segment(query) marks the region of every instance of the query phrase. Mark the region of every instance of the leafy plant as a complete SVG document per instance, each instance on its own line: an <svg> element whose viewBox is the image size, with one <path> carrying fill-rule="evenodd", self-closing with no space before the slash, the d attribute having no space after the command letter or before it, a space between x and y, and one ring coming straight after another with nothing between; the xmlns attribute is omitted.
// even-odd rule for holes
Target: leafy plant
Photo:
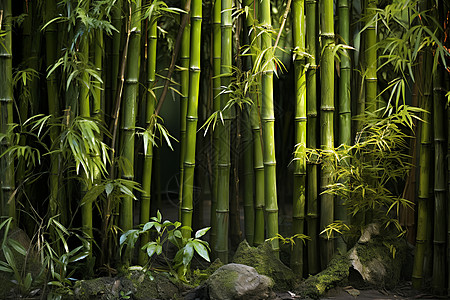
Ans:
<svg viewBox="0 0 450 300"><path fill-rule="evenodd" d="M209 262L209 243L200 239L210 229L209 227L201 229L196 232L194 237L187 238L183 237L182 230L192 231L192 229L186 226L182 227L180 222L171 222L167 220L162 221L162 214L158 211L156 217L152 217L150 222L145 223L140 230L130 230L124 233L120 238L120 251L126 246L124 251L129 253L133 250L139 237L144 234L150 234L151 230L156 231L156 238L142 246L141 250L147 253L149 260L143 269L148 269L152 261L151 258L156 254L157 256L161 255L169 268L170 273L181 280L186 281L186 276L189 270L191 262L195 253L199 255L204 259ZM173 258L167 257L167 249L168 243L176 246L178 250Z"/></svg>
<svg viewBox="0 0 450 300"><path fill-rule="evenodd" d="M401 206L411 206L411 202L396 194L391 185L397 184L406 177L411 166L410 159L407 153L409 135L404 131L413 129L413 119L418 119L416 114L420 109L402 105L389 115L379 116L375 113L366 115L365 124L362 131L358 133L354 146L341 146L335 149L327 150L308 149L308 159L316 163L322 161L328 164L334 175L333 183L323 193L330 193L341 197L348 213L353 217L357 215L362 216L356 223L349 225L337 220L325 228L321 233L331 237L333 232L340 234L352 234L361 230L365 224L375 220L386 227L393 225L398 230L400 235L405 233L397 219Z"/></svg>

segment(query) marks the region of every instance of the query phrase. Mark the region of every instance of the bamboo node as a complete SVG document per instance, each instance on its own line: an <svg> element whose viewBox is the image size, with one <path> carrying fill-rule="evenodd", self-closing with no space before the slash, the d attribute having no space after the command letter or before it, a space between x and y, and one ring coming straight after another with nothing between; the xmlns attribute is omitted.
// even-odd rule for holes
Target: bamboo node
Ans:
<svg viewBox="0 0 450 300"><path fill-rule="evenodd" d="M335 111L335 107L333 106L321 106L320 110L321 109L323 111Z"/></svg>
<svg viewBox="0 0 450 300"><path fill-rule="evenodd" d="M307 117L295 117L295 121L306 122L307 121Z"/></svg>
<svg viewBox="0 0 450 300"><path fill-rule="evenodd" d="M13 99L11 98L0 98L0 102L3 102L8 103L13 101Z"/></svg>
<svg viewBox="0 0 450 300"><path fill-rule="evenodd" d="M333 39L335 38L335 34L333 33L321 33L321 36L324 38Z"/></svg>

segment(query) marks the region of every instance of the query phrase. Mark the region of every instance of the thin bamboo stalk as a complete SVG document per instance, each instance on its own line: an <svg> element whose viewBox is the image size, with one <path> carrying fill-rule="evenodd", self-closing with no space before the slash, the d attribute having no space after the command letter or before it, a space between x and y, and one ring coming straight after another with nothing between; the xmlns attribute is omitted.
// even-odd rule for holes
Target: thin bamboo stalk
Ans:
<svg viewBox="0 0 450 300"><path fill-rule="evenodd" d="M293 222L292 226L293 234L304 234L304 228L306 193L306 135L307 128L306 95L306 77L305 70L306 60L303 54L298 54L294 56L296 103L295 104L295 139L296 149L294 153L294 180L293 203ZM293 0L293 26L294 46L300 53L305 52L305 13L304 0ZM303 273L303 242L297 237L295 244L292 248L291 259L291 267L295 273L302 277Z"/></svg>
<svg viewBox="0 0 450 300"><path fill-rule="evenodd" d="M340 59L340 69L339 92L339 138L338 145L345 145L349 146L351 143L351 90L351 60L348 52L344 49ZM350 41L350 4L348 0L340 0L338 4L339 8L339 25L340 35L344 44L348 45ZM337 198L336 213L336 219L340 220L347 224L348 221L348 217L346 209L342 202L342 198ZM342 238L338 238L336 242L337 249L344 253L347 251L347 246L345 242ZM348 160L342 163L349 163ZM346 181L345 177L342 181Z"/></svg>
<svg viewBox="0 0 450 300"><path fill-rule="evenodd" d="M250 116L250 108L243 110L243 157L244 163L243 167L244 195L244 224L245 238L249 244L249 245L253 245L254 240L255 222L254 192L254 182L253 159L253 140Z"/></svg>
<svg viewBox="0 0 450 300"><path fill-rule="evenodd" d="M220 96L221 80L219 75L221 74L221 0L215 0L213 6L212 19L213 41L212 57L213 61L213 86L212 90L213 98L213 110L218 112L221 108L220 101L221 101ZM215 255L217 238L217 218L216 214L218 193L218 186L219 182L218 169L219 145L221 129L219 125L213 132L213 149L214 153L213 160L213 189L211 203L211 207L210 222L211 226L210 235L210 245L214 255Z"/></svg>
<svg viewBox="0 0 450 300"><path fill-rule="evenodd" d="M446 250L446 194L445 171L445 138L444 115L445 91L442 85L442 71L440 68L433 74L433 117L435 158L434 159L434 233L433 245L434 243L433 266L432 286L434 293L443 295L445 291L446 258L445 254Z"/></svg>
<svg viewBox="0 0 450 300"><path fill-rule="evenodd" d="M152 132L154 130L152 122L155 108L156 100L153 90L156 80L157 31L157 23L156 19L153 15L149 21L147 56L147 81L146 88L147 86L146 101L146 129ZM151 142L147 146L145 153L142 180L142 189L140 213L140 223L144 224L150 221L151 201L151 188L153 153L153 146ZM140 250L138 260L141 265L145 264L148 258L147 254ZM149 236L147 234L141 237L141 245L144 245L149 242Z"/></svg>
<svg viewBox="0 0 450 300"><path fill-rule="evenodd" d="M428 79L424 76L424 80L419 91L421 94L419 106L427 112L422 115L423 122L421 122L420 150L419 159L419 182L418 201L417 212L418 216L417 223L416 248L415 248L413 269L412 276L412 280L413 288L418 289L422 286L423 277L424 261L427 240L430 238L427 235L427 224L429 220L427 204L430 200L430 176L432 133L432 122L431 113L433 104L430 98L431 94L429 85L431 84ZM423 62L419 62L419 68L422 68L422 74L431 74L431 53L425 51Z"/></svg>
<svg viewBox="0 0 450 300"><path fill-rule="evenodd" d="M183 182L184 178L184 158L186 151L186 118L188 106L189 86L189 81L190 41L190 23L189 20L183 30L180 53L180 63L182 68L181 72L181 86L180 109L180 182ZM181 183L179 190L179 201L181 204L183 192L183 186ZM182 7L186 7L186 0L182 0Z"/></svg>
<svg viewBox="0 0 450 300"><path fill-rule="evenodd" d="M218 125L219 132L218 159L218 180L216 217L217 219L217 237L216 250L218 258L224 263L228 262L229 211L230 185L229 187L231 165L230 154L231 114L229 110L223 112L224 123ZM232 52L232 18L231 14L232 0L222 0L221 5L221 85L226 87L230 84L231 80ZM221 108L223 108L229 100L229 94L225 93L220 96L221 100Z"/></svg>
<svg viewBox="0 0 450 300"><path fill-rule="evenodd" d="M2 13L1 24L3 34L0 38L0 81L1 85L0 92L0 133L7 133L12 125L13 121L13 93L12 70L12 11L11 0L2 0L0 3L0 10ZM2 192L1 215L15 218L15 201L13 193L15 187L14 164L14 158L9 154L3 156L0 161L1 178L2 182L1 186ZM10 146L10 140L7 138L3 140L0 150L1 152Z"/></svg>
<svg viewBox="0 0 450 300"><path fill-rule="evenodd" d="M306 42L307 51L311 56L308 60L309 66L307 73L306 91L307 107L307 147L313 149L317 147L317 114L317 73L316 74L317 66L316 61L318 54L316 44L317 42L316 38L318 34L317 17L317 0L306 0L306 21L307 25ZM317 207L318 191L318 178L317 165L310 162L307 166L307 224L308 236L312 239L307 243L308 251L308 274L315 274L320 272L317 240L318 234L318 211Z"/></svg>
<svg viewBox="0 0 450 300"><path fill-rule="evenodd" d="M191 27L190 62L189 93L188 106L186 118L186 151L184 159L184 167L183 190L181 209L181 223L185 226L192 227L193 195L194 174L195 162L196 140L198 113L199 86L200 78L200 60L201 38L202 8L202 2L199 0L193 0L191 6ZM190 237L190 231L185 230L182 234L186 237Z"/></svg>
<svg viewBox="0 0 450 300"><path fill-rule="evenodd" d="M320 108L321 130L321 148L325 150L331 150L334 146L334 131L333 124L335 106L334 105L334 55L333 51L334 45L334 25L333 0L325 0L320 3L321 23L322 52L321 67L321 104ZM334 195L327 193L323 193L320 199L321 203L320 216L320 230L323 230L334 221ZM321 235L322 239L321 254L321 259L322 269L327 266L334 252L333 239L328 239L325 235ZM321 190L325 191L332 182L332 172L328 162L325 161L321 176Z"/></svg>
<svg viewBox="0 0 450 300"><path fill-rule="evenodd" d="M276 237L278 233L278 208L277 197L276 174L275 146L274 129L274 125L275 119L274 114L273 91L273 75L275 67L272 60L273 55L272 40L270 33L266 32L262 34L262 49L268 49L264 59L266 66L262 71L262 102L261 115L263 139L264 180L265 184L265 210L267 222L267 234L268 238ZM270 0L262 0L260 6L260 23L263 28L271 28L271 9ZM279 257L279 244L278 239L273 239L271 243L272 247L276 256Z"/></svg>
<svg viewBox="0 0 450 300"><path fill-rule="evenodd" d="M124 92L122 130L123 141L122 150L123 157L129 165L123 170L122 179L134 180L134 154L136 111L136 104L138 95L140 52L141 24L140 16L141 8L141 0L136 0L129 4L131 7L131 34L130 36ZM125 231L132 229L133 225L133 198L129 196L125 196L122 201L120 216L121 217L120 228Z"/></svg>

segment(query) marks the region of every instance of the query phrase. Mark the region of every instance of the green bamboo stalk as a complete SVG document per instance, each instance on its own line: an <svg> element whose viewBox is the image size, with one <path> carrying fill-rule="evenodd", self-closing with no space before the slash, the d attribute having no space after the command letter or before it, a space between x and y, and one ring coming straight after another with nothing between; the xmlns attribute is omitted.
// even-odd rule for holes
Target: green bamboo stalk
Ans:
<svg viewBox="0 0 450 300"><path fill-rule="evenodd" d="M156 100L153 90L156 80L156 65L157 43L157 23L156 18L152 16L149 22L148 37L147 60L147 82L146 105L146 129L153 132L153 126L152 122L155 108ZM150 221L151 197L151 186L153 151L153 147L152 143L149 143L144 154L145 155L142 179L142 189L140 213L140 223L144 224ZM139 264L144 265L148 258L146 253L140 250L139 255ZM143 245L150 241L148 235L141 236L141 245Z"/></svg>
<svg viewBox="0 0 450 300"><path fill-rule="evenodd" d="M431 54L427 50L424 55L423 62L418 64L422 69L422 77L425 82L421 85L420 92L421 94L419 106L426 111L422 116L420 143L419 166L419 186L417 212L418 216L417 223L416 246L414 256L414 260L412 276L412 280L413 288L418 289L422 286L423 277L424 259L427 240L430 238L427 235L427 224L429 220L427 204L430 200L430 176L432 133L432 119L431 115L433 103L430 98L431 94L430 79L423 75L431 73L431 67L432 59Z"/></svg>
<svg viewBox="0 0 450 300"><path fill-rule="evenodd" d="M189 81L190 45L190 24L189 20L183 30L180 53L181 75L181 86L180 109L180 182L183 182L184 178L184 159L186 151L186 119L188 106L189 86ZM182 183L179 188L179 203L182 203L183 187ZM182 0L182 7L186 7L186 0Z"/></svg>
<svg viewBox="0 0 450 300"><path fill-rule="evenodd" d="M260 84L260 77L258 73L255 77L256 84L250 88L250 96L253 101L250 110L250 124L252 132L253 148L253 163L255 187L254 206L255 213L254 222L254 234L253 243L256 247L264 242L265 234L264 227L265 229L264 210L265 205L264 190L264 172L262 138L260 123L260 92L258 88ZM255 20L259 13L259 1L247 0L245 3L249 12L246 19L247 33L249 36L249 45L251 45L251 64L253 69L256 58L256 53L255 48L260 48L260 40L257 36L255 28Z"/></svg>
<svg viewBox="0 0 450 300"><path fill-rule="evenodd" d="M213 62L213 86L212 90L213 98L213 110L218 112L221 108L220 103L221 99L219 95L221 86L221 80L219 76L221 72L221 0L215 0L213 6L212 18L213 42L212 56ZM218 194L218 187L219 183L218 168L219 146L221 128L218 126L213 133L213 149L214 153L213 160L213 189L211 203L211 207L210 222L211 226L210 235L210 246L215 256L215 250L217 239L217 219L216 214Z"/></svg>
<svg viewBox="0 0 450 300"><path fill-rule="evenodd" d="M134 150L136 114L136 106L138 95L140 52L141 22L140 18L141 6L141 0L136 0L129 4L131 7L131 32L129 44L124 91L122 130L123 143L122 148L122 152L123 158L127 161L128 165L123 171L122 178L129 180L134 180ZM120 228L125 231L132 229L133 225L133 198L129 196L125 196L122 201L120 216L121 217Z"/></svg>
<svg viewBox="0 0 450 300"><path fill-rule="evenodd" d="M186 118L186 151L184 159L184 167L183 190L181 209L181 223L185 226L192 227L193 195L194 174L195 162L196 140L198 113L199 84L200 80L200 60L201 38L202 8L202 2L199 0L194 0L191 4L191 26L190 62L189 93L188 106ZM185 230L183 233L185 237L190 237L190 232Z"/></svg>
<svg viewBox="0 0 450 300"><path fill-rule="evenodd" d="M349 146L351 143L351 135L352 131L351 124L351 60L348 52L344 49L340 59L339 101L339 139L338 144ZM340 0L338 4L339 8L339 29L343 44L348 45L350 41L350 5L348 0ZM342 199L338 197L336 208L336 219L343 221L344 223L348 223L348 217L346 209L342 203ZM344 253L347 251L347 246L345 242L341 237L337 241L337 249ZM342 163L349 163L348 160ZM347 181L344 177L343 182Z"/></svg>
<svg viewBox="0 0 450 300"><path fill-rule="evenodd" d="M292 226L293 234L304 234L304 226L306 194L306 134L307 129L306 96L306 78L305 69L306 61L305 56L300 53L305 52L305 13L304 0L294 0L292 14L293 20L294 49L300 52L294 56L296 102L295 109L295 144L296 149L294 153L294 180L293 203L293 222ZM296 274L302 276L303 272L303 242L297 237L295 244L292 248L291 259L291 267Z"/></svg>
<svg viewBox="0 0 450 300"><path fill-rule="evenodd" d="M117 0L111 12L112 16L111 20L112 24L119 32L113 31L111 38L112 39L111 67L111 97L108 101L107 106L107 111L113 114L114 104L114 99L116 99L117 92L119 81L120 60L120 56L121 36L120 32L122 29L122 0Z"/></svg>
<svg viewBox="0 0 450 300"><path fill-rule="evenodd" d="M217 235L216 250L218 258L224 263L228 263L229 206L230 197L229 192L230 171L231 165L230 154L231 114L229 110L223 111L223 124L218 125L219 138L218 151L218 180L216 217L217 219ZM231 14L232 0L222 0L221 5L221 85L226 87L230 84L231 80L232 52L232 18ZM229 94L225 93L220 96L222 109L229 100Z"/></svg>
<svg viewBox="0 0 450 300"><path fill-rule="evenodd" d="M442 85L442 69L438 68L433 75L433 100L434 104L433 109L434 123L433 121L434 131L434 140L435 156L434 160L435 166L434 170L435 174L434 187L434 237L433 241L434 245L433 264L432 286L434 293L442 295L445 290L446 258L445 254L446 250L446 196L445 173L445 138L444 115L445 91Z"/></svg>
<svg viewBox="0 0 450 300"><path fill-rule="evenodd" d="M244 192L243 190L244 198L244 225L245 237L249 245L253 245L254 240L255 224L254 190L254 183L253 160L253 140L250 116L250 108L248 108L243 111L243 159L244 161L243 170Z"/></svg>
<svg viewBox="0 0 450 300"><path fill-rule="evenodd" d="M94 63L95 69L99 77L102 78L104 74L103 73L104 44L103 34L102 30L98 29L95 33L95 39L93 63ZM94 86L92 94L93 94L92 112L91 116L102 122L103 120L104 109L101 108L103 107L102 100L102 92L105 88L104 83L96 82L96 86Z"/></svg>
<svg viewBox="0 0 450 300"><path fill-rule="evenodd" d="M264 149L263 150L264 169L265 191L265 209L267 221L267 234L268 238L276 237L278 233L278 209L277 198L276 175L275 145L274 130L274 125L275 119L274 115L273 90L273 74L275 67L272 60L273 56L272 39L270 33L266 32L262 34L262 49L270 49L266 53L264 60L266 64L262 74L262 102L261 113L263 140ZM260 6L260 19L262 28L271 28L271 13L270 0L262 0ZM279 257L279 244L278 239L273 239L271 244L276 256Z"/></svg>
<svg viewBox="0 0 450 300"><path fill-rule="evenodd" d="M311 56L308 60L309 66L307 73L306 91L307 107L307 147L313 149L317 148L317 94L317 85L316 72L317 68L316 59L318 55L316 44L317 42L318 28L317 24L318 18L316 18L317 12L317 0L306 0L306 21L307 25L306 42L307 51ZM313 163L308 163L307 168L307 220L308 236L312 239L307 243L308 251L308 274L315 274L320 271L317 240L318 234L318 215L317 202L318 196L317 165Z"/></svg>
<svg viewBox="0 0 450 300"><path fill-rule="evenodd" d="M375 17L378 0L365 0L365 16L366 20L365 41L365 69L366 67L365 76L365 93L366 109L370 112L374 112L380 106L377 102L377 56L376 41L377 43L376 24L373 19L374 15Z"/></svg>
<svg viewBox="0 0 450 300"><path fill-rule="evenodd" d="M2 12L1 25L1 29L4 35L0 39L0 82L1 86L0 91L0 110L1 114L0 125L0 132L4 134L8 132L13 122L13 98L12 65L12 11L11 0L0 0L0 11ZM2 192L1 215L15 218L15 201L13 193L15 188L14 165L14 160L12 156L8 154L3 156L0 161L1 178L2 182L1 186ZM0 150L0 154L10 146L10 142L7 138L3 140Z"/></svg>
<svg viewBox="0 0 450 300"><path fill-rule="evenodd" d="M321 130L321 148L325 150L332 150L334 146L334 130L333 126L334 112L334 56L333 49L335 45L334 40L334 25L333 0L325 0L320 3L321 23L322 52L321 67L321 104L320 108ZM334 196L329 193L323 193L320 199L321 203L320 218L320 230L323 230L334 221ZM325 235L321 235L322 239L321 254L321 259L322 269L327 266L334 252L333 240L326 237ZM325 191L332 182L332 171L329 162L325 161L321 176L321 190Z"/></svg>

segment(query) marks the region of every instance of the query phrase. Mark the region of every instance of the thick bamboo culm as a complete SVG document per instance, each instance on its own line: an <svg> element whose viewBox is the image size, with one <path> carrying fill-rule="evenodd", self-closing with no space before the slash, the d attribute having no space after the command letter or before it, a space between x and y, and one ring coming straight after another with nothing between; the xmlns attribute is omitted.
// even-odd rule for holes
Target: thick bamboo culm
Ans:
<svg viewBox="0 0 450 300"><path fill-rule="evenodd" d="M146 86L147 90L146 95L146 111L145 115L146 123L146 129L152 133L154 133L154 129L152 121L153 119L156 101L155 94L153 89L156 81L156 66L157 44L157 22L156 17L152 16L149 21L147 36L148 41L146 66L147 70L147 81ZM151 202L152 165L153 161L153 144L150 142L144 152L144 162L142 180L142 188L140 214L140 223L144 224L150 220ZM143 265L147 261L148 257L144 251L139 251L139 264ZM149 240L148 234L141 237L141 245L145 245Z"/></svg>
<svg viewBox="0 0 450 300"><path fill-rule="evenodd" d="M51 162L50 166L49 183L50 187L49 206L49 211L51 215L61 214L60 220L63 225L67 225L67 211L65 201L57 200L62 197L58 197L59 185L59 155L56 153L52 153L50 157ZM56 62L57 58L57 48L56 44L58 35L57 28L57 24L54 22L48 25L45 30L46 66L48 68ZM55 118L59 116L60 110L57 81L55 71L47 77L47 100L49 113ZM45 2L45 20L49 21L57 16L56 5L56 0L50 0ZM53 144L57 139L59 135L59 130L57 126L53 126L50 130L50 138Z"/></svg>
<svg viewBox="0 0 450 300"><path fill-rule="evenodd" d="M218 180L216 216L217 220L217 231L216 252L218 257L223 263L228 263L228 255L229 223L230 171L231 166L230 153L231 113L229 108L223 112L223 124L218 124L219 134L218 155ZM232 0L221 0L221 85L227 88L231 81L232 51L232 18L231 14ZM228 93L223 93L220 95L221 103L221 110L230 99Z"/></svg>
<svg viewBox="0 0 450 300"><path fill-rule="evenodd" d="M0 112L0 133L7 133L13 122L13 93L12 70L12 11L11 0L0 0L0 11L3 12L1 25L4 35L0 37ZM15 187L14 162L12 155L8 154L0 158L0 178L2 183L1 188L2 203L1 204L1 215L16 218L15 207L15 200L13 194ZM0 146L1 152L10 146L10 141L5 138Z"/></svg>
<svg viewBox="0 0 450 300"><path fill-rule="evenodd" d="M349 146L351 143L351 136L352 132L351 123L351 60L348 52L344 49L340 59L339 99L339 137L338 144ZM339 31L342 44L349 45L350 39L350 5L349 0L339 0L338 4L339 22ZM336 210L335 214L337 219L347 223L348 217L346 207L343 205L341 197L337 197ZM341 236L336 241L336 248L340 250L344 254L347 250L347 245ZM351 162L348 161L343 161L347 164ZM347 181L344 177L343 182Z"/></svg>
<svg viewBox="0 0 450 300"><path fill-rule="evenodd" d="M316 18L317 12L317 0L306 0L306 46L307 52L311 55L308 59L309 66L307 71L306 86L307 116L307 147L312 149L317 148L317 82L317 65L316 60L318 55L317 46L318 25L317 27L318 18ZM318 199L318 168L317 164L309 162L307 166L307 234L311 239L307 244L308 270L308 274L317 274L320 270L318 251L318 207L317 203Z"/></svg>
<svg viewBox="0 0 450 300"><path fill-rule="evenodd" d="M128 180L134 180L134 163L136 108L138 96L139 86L140 52L141 26L140 14L141 10L141 0L128 4L131 5L131 10L130 19L131 29L129 44L126 73L125 78L124 94L122 114L122 145L121 153L126 162L127 166L123 171L122 178ZM133 228L133 199L130 195L123 198L120 210L120 226L122 230L126 231Z"/></svg>
<svg viewBox="0 0 450 300"><path fill-rule="evenodd" d="M184 169L183 188L181 208L181 223L185 226L192 227L193 197L194 172L195 166L196 139L198 115L199 83L200 81L200 60L201 38L202 8L202 2L199 0L193 0L191 3L191 18L190 49L190 64L188 104L186 119L186 151L184 159ZM190 231L185 230L182 234L186 237L190 236Z"/></svg>
<svg viewBox="0 0 450 300"><path fill-rule="evenodd" d="M191 26L189 20L183 30L181 46L180 51L180 64L182 69L180 73L181 90L180 105L180 182L182 183L184 179L184 159L186 151L186 118L188 106L189 86L189 81L190 45L190 34ZM180 184L179 191L179 203L181 204L183 195L183 184ZM182 0L182 5L183 9L186 5L186 0Z"/></svg>
<svg viewBox="0 0 450 300"><path fill-rule="evenodd" d="M320 134L321 148L324 150L332 150L334 146L334 130L333 126L334 118L334 55L333 51L334 45L334 25L333 0L325 0L320 2L321 26L322 50L321 65L320 69L321 75L321 96L320 113L321 127ZM321 207L320 210L320 230L323 230L334 221L334 195L327 193L322 193L320 200ZM333 237L329 239L323 233L321 236L321 263L322 269L326 268L334 252L334 244ZM331 168L325 157L321 175L321 182L320 191L325 191L332 182L332 173Z"/></svg>
<svg viewBox="0 0 450 300"><path fill-rule="evenodd" d="M442 84L442 69L438 68L435 72L433 78L433 114L434 120L433 124L434 130L434 146L435 150L434 165L434 233L433 244L434 248L433 259L433 264L432 287L434 293L441 295L445 294L445 287L446 261L448 257L446 258L446 227L447 222L446 209L447 202L446 193L445 170L445 160L447 155L445 152L445 141L446 143L444 120L445 90Z"/></svg>
<svg viewBox="0 0 450 300"><path fill-rule="evenodd" d="M430 200L431 151L432 141L432 115L433 102L431 98L431 83L430 76L423 76L431 73L431 68L432 58L431 53L427 50L423 55L423 60L418 64L423 72L419 75L422 81L419 89L420 97L420 107L426 111L422 116L420 136L419 169L419 185L418 194L417 217L417 222L416 245L414 255L414 260L412 276L412 282L413 288L418 289L422 286L423 278L424 260L427 240L430 238L427 231L427 223L430 219L428 213L427 204Z"/></svg>
<svg viewBox="0 0 450 300"><path fill-rule="evenodd" d="M294 60L295 76L295 141L294 164L293 218L292 231L293 235L298 234L304 234L305 207L306 197L306 153L307 123L306 100L306 77L305 70L306 60L304 55L300 54L295 54ZM304 0L294 0L292 9L293 25L294 46L300 53L305 52L305 13ZM297 238L291 252L291 269L301 277L303 273L303 243L301 239Z"/></svg>
<svg viewBox="0 0 450 300"><path fill-rule="evenodd" d="M278 207L277 198L276 175L275 145L274 130L275 117L274 115L273 82L274 64L272 60L273 52L272 43L272 39L269 33L266 32L262 34L262 49L268 49L263 60L265 66L262 72L262 96L261 119L262 125L263 147L265 194L265 205L267 237L270 238L276 237L278 233ZM260 4L260 23L263 28L271 28L271 7L270 0L262 0ZM271 243L272 247L276 256L279 257L279 244L278 239L273 239Z"/></svg>
<svg viewBox="0 0 450 300"><path fill-rule="evenodd" d="M376 23L373 19L376 13L377 4L378 0L365 0L365 16L366 20L365 41L365 92L366 110L370 112L374 112L380 106L377 102L377 51L376 46L377 38L376 27Z"/></svg>

